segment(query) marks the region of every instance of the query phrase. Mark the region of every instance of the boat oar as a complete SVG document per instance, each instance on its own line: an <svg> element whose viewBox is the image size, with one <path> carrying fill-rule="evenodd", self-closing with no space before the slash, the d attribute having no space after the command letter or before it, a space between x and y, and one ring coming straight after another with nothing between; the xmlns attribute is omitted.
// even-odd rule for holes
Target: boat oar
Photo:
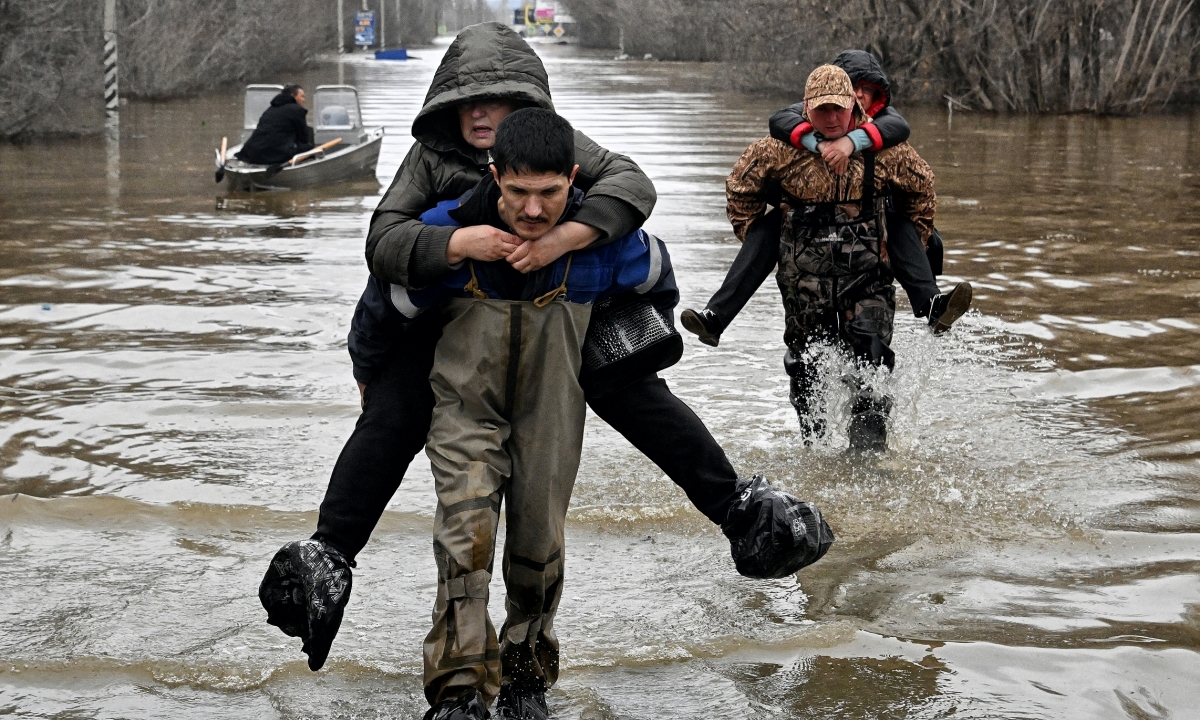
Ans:
<svg viewBox="0 0 1200 720"><path fill-rule="evenodd" d="M215 174L215 182L219 183L223 180L225 173L225 169L227 146L227 137L222 137L221 146L219 157L219 166Z"/></svg>
<svg viewBox="0 0 1200 720"><path fill-rule="evenodd" d="M264 175L264 179L269 179L281 172L285 167L294 167L297 163L322 152L337 145L343 141L340 137L332 140L303 153L296 154L288 162L270 166Z"/></svg>

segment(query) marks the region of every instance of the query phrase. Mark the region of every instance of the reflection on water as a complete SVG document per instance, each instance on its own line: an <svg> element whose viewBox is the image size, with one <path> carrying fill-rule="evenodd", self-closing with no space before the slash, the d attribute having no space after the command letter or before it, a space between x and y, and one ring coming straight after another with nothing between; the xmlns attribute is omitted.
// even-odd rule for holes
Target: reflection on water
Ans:
<svg viewBox="0 0 1200 720"><path fill-rule="evenodd" d="M760 472L825 508L840 540L824 561L794 579L755 583L735 575L721 536L659 471L593 417L569 522L571 570L558 623L567 667L549 700L561 718L1185 717L1196 704L1200 546L1200 359L1199 116L1130 119L957 117L908 108L915 145L937 171L949 284L967 278L976 285L976 307L949 336L934 338L901 307L896 374L879 378L897 397L890 455L871 463L846 457L839 358L829 357L832 437L812 449L800 444L782 376L778 293L769 282L713 349L694 342L667 378L713 429L743 473ZM270 553L285 540L309 534L331 465L358 412L344 344L351 309L365 279L362 244L370 213L412 141L407 132L442 49L405 64L352 60L344 72L360 88L366 122L387 126L378 181L289 193L226 197L212 182L212 147L240 125L240 94L127 107L118 159L101 139L0 147L0 370L0 583L5 588L0 653L0 709L20 717L420 717L419 649L436 586L428 542L434 501L427 462L419 456L356 570L354 598L325 672L309 674L297 643L265 625L254 591ZM544 50L558 109L601 144L634 157L654 179L661 199L648 228L669 242L686 306L698 307L718 285L737 248L723 213L723 176L782 99L704 92L705 65L614 62L573 49ZM325 65L299 79L310 86L337 78L338 68Z"/></svg>

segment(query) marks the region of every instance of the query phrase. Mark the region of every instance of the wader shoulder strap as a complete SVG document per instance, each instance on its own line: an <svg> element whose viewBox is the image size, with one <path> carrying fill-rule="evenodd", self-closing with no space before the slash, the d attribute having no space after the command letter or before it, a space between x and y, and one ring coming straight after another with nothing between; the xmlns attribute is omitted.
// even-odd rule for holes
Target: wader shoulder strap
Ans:
<svg viewBox="0 0 1200 720"><path fill-rule="evenodd" d="M874 202L876 189L875 186L875 152L863 151L864 168L862 184L861 199L860 217L867 216L868 212L872 217L875 212Z"/></svg>
<svg viewBox="0 0 1200 720"><path fill-rule="evenodd" d="M475 271L473 260L468 259L468 263L471 277L470 281L464 286L463 290L471 293L474 298L479 299L487 299L488 295L481 290Z"/></svg>
<svg viewBox="0 0 1200 720"><path fill-rule="evenodd" d="M862 183L859 202L860 206L859 219L850 222L855 223L862 221L861 218L873 217L875 213L874 203L877 191L875 185L875 152L869 151L862 152L864 165ZM853 203L853 199L825 201L810 201L800 199L784 190L780 199L781 204L787 204L794 210L799 210L805 207L833 206L848 202Z"/></svg>
<svg viewBox="0 0 1200 720"><path fill-rule="evenodd" d="M543 308L558 297L567 293L567 280L573 256L573 252L568 255L563 279L560 285L534 300L535 307Z"/></svg>

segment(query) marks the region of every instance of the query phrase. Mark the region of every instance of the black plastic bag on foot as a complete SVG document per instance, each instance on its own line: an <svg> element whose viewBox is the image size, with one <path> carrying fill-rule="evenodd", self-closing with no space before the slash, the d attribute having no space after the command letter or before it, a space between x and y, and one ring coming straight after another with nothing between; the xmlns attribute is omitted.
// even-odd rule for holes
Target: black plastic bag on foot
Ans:
<svg viewBox="0 0 1200 720"><path fill-rule="evenodd" d="M721 528L731 544L731 552L737 571L744 576L762 579L786 577L819 560L836 539L815 504L801 501L786 493L773 489L763 476L757 475L750 480L739 480L739 495Z"/></svg>
<svg viewBox="0 0 1200 720"><path fill-rule="evenodd" d="M347 561L337 550L318 540L309 540L288 542L275 555L259 587L259 598L268 615L268 623L277 626L287 635L301 638L310 669L316 672L323 666L340 625L352 586L351 561Z"/></svg>

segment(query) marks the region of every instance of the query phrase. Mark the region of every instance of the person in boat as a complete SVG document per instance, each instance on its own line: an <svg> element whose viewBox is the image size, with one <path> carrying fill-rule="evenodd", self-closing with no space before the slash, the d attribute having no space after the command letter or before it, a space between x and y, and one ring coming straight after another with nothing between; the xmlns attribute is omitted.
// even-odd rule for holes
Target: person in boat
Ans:
<svg viewBox="0 0 1200 720"><path fill-rule="evenodd" d="M871 53L859 50L845 50L831 62L846 71L854 86L857 99L872 122L836 140L821 137L805 118L803 101L774 112L769 121L770 135L797 148L820 155L838 175L844 173L852 154L867 151L877 152L906 141L911 133L908 123L891 103L891 85L879 62ZM778 260L779 211L773 210L748 230L743 243L722 285L701 311L686 309L681 315L682 324L707 344L716 346L722 333L775 268ZM904 214L888 210L887 215L888 248L893 273L907 294L914 316L925 318L935 334L945 333L970 307L973 292L970 283L962 282L945 294L938 287L925 244L921 242L915 226ZM935 229L931 241L940 252L940 237Z"/></svg>
<svg viewBox="0 0 1200 720"><path fill-rule="evenodd" d="M656 200L653 184L631 159L603 149L576 129L574 186L585 193L574 215L531 243L495 226L444 227L423 222L420 215L439 202L460 197L486 175L499 121L521 106L553 109L546 72L538 56L521 37L502 23L484 23L463 29L448 48L413 125L414 144L372 218L367 241L368 284L354 312L348 343L363 410L334 467L312 539L285 544L273 559L259 592L270 622L303 639L311 670L322 667L339 626L352 585L351 568L429 433L434 397L429 380L443 323L437 313L424 313L410 321L395 307L393 290L428 286L465 258L460 247L472 245L478 261L504 260L521 273L536 272L571 251L611 242L642 226ZM778 504L799 505L761 479L741 479L703 422L652 372L607 396L586 398L589 406L680 486L693 504L728 536L740 572L751 574L808 546L806 537L791 535L795 526L774 529L770 524L788 513L771 511ZM772 545L772 541L794 536L796 548ZM745 542L746 538L769 538L756 544Z"/></svg>
<svg viewBox="0 0 1200 720"><path fill-rule="evenodd" d="M778 203L781 222L777 237L779 264L777 276L785 311L785 369L791 380L790 396L807 438L824 434L815 395L818 372L811 346L824 339L849 352L858 364L894 368L895 356L890 346L896 301L884 207L889 195L896 210L913 223L923 243L931 235L936 204L933 172L907 142L877 151L853 154L840 174L820 155L768 136L748 146L726 180L727 214L738 237L744 239L752 225L763 217L768 202ZM833 64L816 68L805 82L804 118L825 139L835 141L871 124L845 70ZM886 450L886 424L892 400L860 380L855 382L849 434L852 449Z"/></svg>
<svg viewBox="0 0 1200 720"><path fill-rule="evenodd" d="M244 162L252 164L271 165L287 162L296 154L306 152L314 148L311 128L306 123L307 110L304 106L305 92L300 85L288 85L270 101L270 105L260 117L255 129L235 157Z"/></svg>

